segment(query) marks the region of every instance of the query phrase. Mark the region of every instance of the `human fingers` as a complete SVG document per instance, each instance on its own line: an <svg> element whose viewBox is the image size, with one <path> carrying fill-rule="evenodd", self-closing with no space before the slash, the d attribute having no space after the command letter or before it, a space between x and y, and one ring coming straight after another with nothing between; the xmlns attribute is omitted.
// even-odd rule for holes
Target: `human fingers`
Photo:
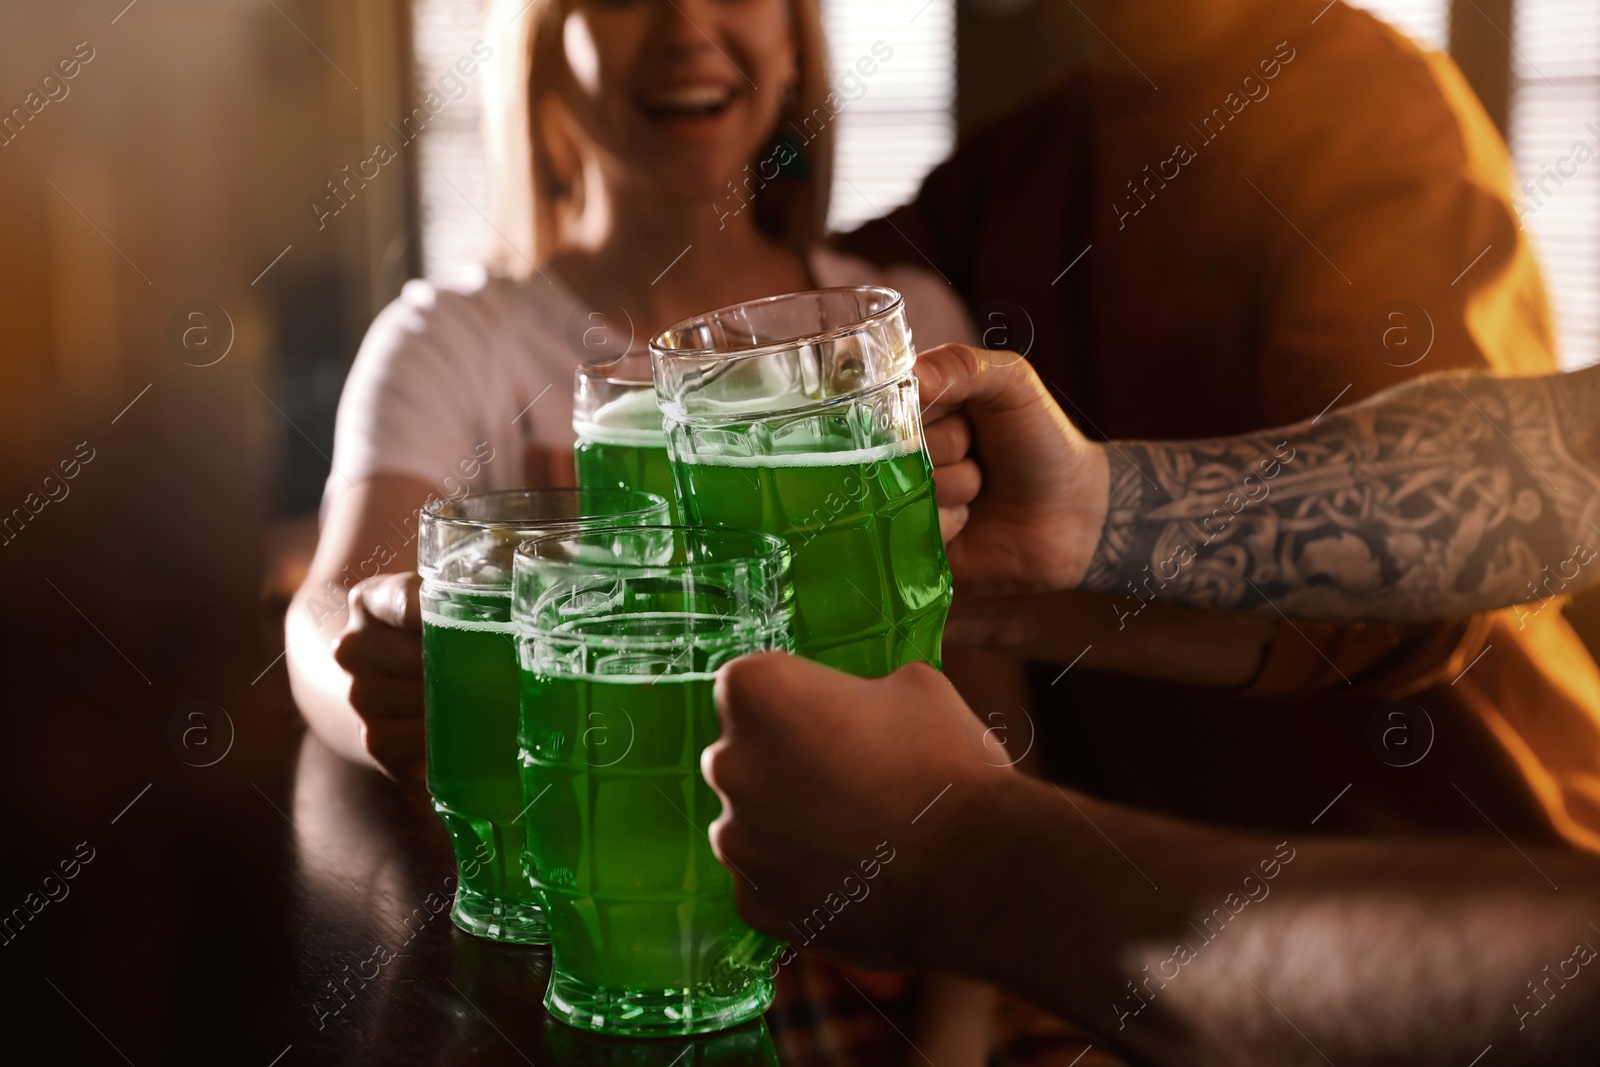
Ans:
<svg viewBox="0 0 1600 1067"><path fill-rule="evenodd" d="M351 589L350 607L353 613L359 613L392 628L420 632L421 624L420 576L414 572L381 574L364 580Z"/></svg>
<svg viewBox="0 0 1600 1067"><path fill-rule="evenodd" d="M390 574L365 580L351 589L349 617L344 630L333 642L334 661L350 673L373 672L401 678L420 678L422 671L420 623L420 579L415 575Z"/></svg>
<svg viewBox="0 0 1600 1067"><path fill-rule="evenodd" d="M943 773L929 768L933 762L946 762L944 751L977 722L944 677L924 663L909 664L884 679L862 679L784 653L769 653L737 658L719 671L714 693L722 734L703 756L702 769L708 781L725 799L724 818L752 825L755 830L786 827L798 843L818 844L817 829L833 825L846 838L857 831L864 811L887 810L910 817L915 811L899 811L914 801L895 788L896 781ZM862 717L861 707L875 708L873 716ZM945 731L943 741L930 735Z"/></svg>
<svg viewBox="0 0 1600 1067"><path fill-rule="evenodd" d="M803 694L795 688L789 666L794 657L780 651L742 656L720 667L714 685L714 701L720 724L719 737L702 752L700 764L703 776L721 802L722 811L707 832L717 858L734 870L758 864L763 858L754 853L762 838L749 835L748 826L767 822L762 809L772 798L769 781L756 771L766 760L766 752L787 747L773 744L772 734L784 713L803 702Z"/></svg>
<svg viewBox="0 0 1600 1067"><path fill-rule="evenodd" d="M970 422L958 412L953 412L924 425L924 439L932 462L935 467L956 462L967 456L972 447L972 431Z"/></svg>
<svg viewBox="0 0 1600 1067"><path fill-rule="evenodd" d="M786 652L773 651L749 654L726 663L718 670L713 687L714 701L721 728L720 742L735 740L746 731L760 731L783 713L796 681L793 666L798 660Z"/></svg>
<svg viewBox="0 0 1600 1067"><path fill-rule="evenodd" d="M979 496L983 481L983 473L975 460L966 459L959 462L934 468L934 475L937 502L942 508L969 504Z"/></svg>
<svg viewBox="0 0 1600 1067"><path fill-rule="evenodd" d="M938 507L941 541L947 546L958 536L965 527L970 515L968 507L964 505L952 507Z"/></svg>
<svg viewBox="0 0 1600 1067"><path fill-rule="evenodd" d="M925 423L933 422L966 405L983 409L1004 410L1051 402L1044 392L1031 365L1011 352L997 352L956 344L945 344L920 353L914 368L923 400Z"/></svg>
<svg viewBox="0 0 1600 1067"><path fill-rule="evenodd" d="M424 690L421 678L397 678L369 672L352 673L348 698L351 705L363 721L398 719L420 719L424 714Z"/></svg>
<svg viewBox="0 0 1600 1067"><path fill-rule="evenodd" d="M724 756L713 755L708 772L731 800L715 839L726 866L735 871L740 912L753 927L778 937L796 916L811 915L818 902L848 895L853 906L829 920L814 946L839 958L883 969L913 966L930 924L950 910L929 887L961 855L960 841L950 833L950 807L934 808L946 792L973 799L994 780L994 762L982 758L983 725L940 673L923 663L912 663L881 679L857 679L801 659L787 664L744 664L725 687L735 737Z"/></svg>
<svg viewBox="0 0 1600 1067"><path fill-rule="evenodd" d="M332 649L335 662L352 675L373 674L402 679L420 679L422 675L422 647L420 634L398 630L373 620L352 615L344 631L335 639Z"/></svg>

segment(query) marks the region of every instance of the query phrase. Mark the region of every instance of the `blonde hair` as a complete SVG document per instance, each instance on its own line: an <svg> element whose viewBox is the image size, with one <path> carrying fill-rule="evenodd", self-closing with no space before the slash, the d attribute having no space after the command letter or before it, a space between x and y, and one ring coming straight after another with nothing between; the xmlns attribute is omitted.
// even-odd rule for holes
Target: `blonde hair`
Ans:
<svg viewBox="0 0 1600 1067"><path fill-rule="evenodd" d="M563 0L491 0L489 14L493 62L485 64L484 111L493 220L501 240L490 259L493 268L516 277L527 277L541 254L554 246L580 177L560 174L538 112L539 103L558 86L555 74L565 63L562 40ZM802 251L821 238L825 229L833 159L833 130L830 122L804 138L803 164L793 173L765 180L754 204L756 225L768 235ZM802 151L785 128L797 117L831 113L826 49L817 0L789 0L798 65L795 90L779 117L774 142L787 136L794 151Z"/></svg>

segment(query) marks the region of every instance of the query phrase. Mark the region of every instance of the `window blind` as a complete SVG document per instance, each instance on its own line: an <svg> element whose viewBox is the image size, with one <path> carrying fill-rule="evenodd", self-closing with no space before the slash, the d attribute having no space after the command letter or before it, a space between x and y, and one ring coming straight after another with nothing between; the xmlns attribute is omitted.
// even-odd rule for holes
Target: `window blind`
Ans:
<svg viewBox="0 0 1600 1067"><path fill-rule="evenodd" d="M1515 8L1512 57L1511 143L1518 174L1518 213L1524 230L1533 236L1557 316L1563 365L1572 368L1600 360L1600 4L1593 0L1519 0Z"/></svg>
<svg viewBox="0 0 1600 1067"><path fill-rule="evenodd" d="M409 149L416 152L420 240L424 276L434 280L447 280L480 263L496 238L486 216L490 215L488 167L482 128L481 95L483 76L468 79L466 96L449 102L429 120ZM486 3L482 0L412 0L412 33L416 98L420 100L430 91L439 92L440 82L462 56L471 56L473 43L485 37Z"/></svg>
<svg viewBox="0 0 1600 1067"><path fill-rule="evenodd" d="M824 0L822 11L830 52L829 64L841 105L836 118L836 165L830 212L830 226L845 230L911 200L925 174L948 154L955 140L956 0Z"/></svg>
<svg viewBox="0 0 1600 1067"><path fill-rule="evenodd" d="M1417 41L1439 51L1448 51L1450 0L1346 0L1351 6L1364 9L1410 36Z"/></svg>

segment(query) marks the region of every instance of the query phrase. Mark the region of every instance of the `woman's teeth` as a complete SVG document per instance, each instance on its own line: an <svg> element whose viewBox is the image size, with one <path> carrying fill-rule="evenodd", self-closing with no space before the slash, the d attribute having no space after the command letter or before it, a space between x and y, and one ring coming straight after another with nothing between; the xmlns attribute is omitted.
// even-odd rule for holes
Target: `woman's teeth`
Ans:
<svg viewBox="0 0 1600 1067"><path fill-rule="evenodd" d="M640 98L640 103L646 112L657 117L696 117L713 115L724 109L732 99L733 91L728 87L690 86L648 93Z"/></svg>

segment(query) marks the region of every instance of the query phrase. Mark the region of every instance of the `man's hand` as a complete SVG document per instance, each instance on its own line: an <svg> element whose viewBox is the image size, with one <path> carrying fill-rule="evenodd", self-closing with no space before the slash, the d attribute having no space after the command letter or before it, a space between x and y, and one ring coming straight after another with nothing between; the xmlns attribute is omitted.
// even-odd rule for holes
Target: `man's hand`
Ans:
<svg viewBox="0 0 1600 1067"><path fill-rule="evenodd" d="M799 947L813 940L831 954L879 968L915 967L940 924L956 918L964 905L958 872L977 860L966 841L984 797L1013 777L1005 751L938 672L922 663L912 664L881 680L859 679L784 653L745 656L722 667L715 687L722 734L701 757L705 778L722 799L723 813L709 828L713 849L735 875L741 913L755 928Z"/></svg>
<svg viewBox="0 0 1600 1067"><path fill-rule="evenodd" d="M348 701L362 720L362 743L367 753L383 772L395 780L420 783L425 779L420 582L419 575L394 573L368 578L352 588L349 600L349 621L333 644L333 660L349 677Z"/></svg>
<svg viewBox="0 0 1600 1067"><path fill-rule="evenodd" d="M1489 1045L1513 1048L1518 1064L1600 1063L1600 999L1591 924L1600 907L1600 864L1591 853L1558 844L1526 842L1526 848L1460 839L1262 838L1154 815L1055 787L1000 767L981 725L934 670L918 663L878 680L859 680L781 652L736 659L719 673L715 694L724 735L706 750L701 766L725 808L709 832L714 847L734 874L741 915L761 932L867 966L941 971L993 982L1097 1033L1131 1061L1168 1064L1402 1063L1419 1067L1461 1067ZM1374 1012L1372 1004L1412 1005L1425 990L1423 1008Z"/></svg>
<svg viewBox="0 0 1600 1067"><path fill-rule="evenodd" d="M1029 364L1012 352L989 352L952 343L921 353L915 366L925 404L925 434L933 464L948 558L960 590L976 594L1055 591L1076 587L1086 571L1105 523L1108 495L1108 467L1102 446L1087 439L1070 423Z"/></svg>

